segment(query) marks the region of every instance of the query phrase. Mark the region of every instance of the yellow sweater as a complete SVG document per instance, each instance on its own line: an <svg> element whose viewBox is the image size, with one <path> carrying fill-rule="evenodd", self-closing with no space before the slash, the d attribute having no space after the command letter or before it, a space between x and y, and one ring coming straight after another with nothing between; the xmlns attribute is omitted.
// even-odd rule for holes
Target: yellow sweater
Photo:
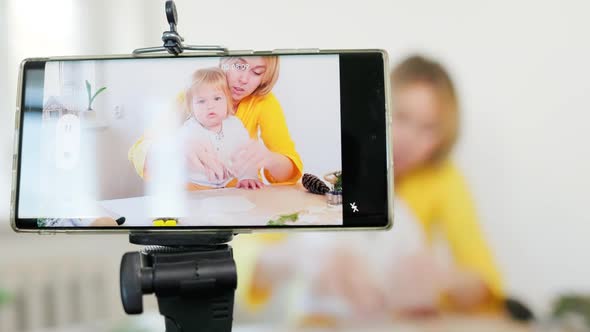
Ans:
<svg viewBox="0 0 590 332"><path fill-rule="evenodd" d="M295 148L295 145L290 136L283 111L276 97L272 93L262 96L250 96L243 99L239 104L235 114L242 122L252 139L258 139L258 135L260 130L260 137L269 150L283 155L289 158L292 162L294 166L293 175L281 184L294 184L302 177L303 165L300 157ZM149 139L144 135L129 149L128 157L140 177L144 177L146 155L151 143ZM271 183L277 183L270 173L265 170L265 177ZM179 98L179 103L182 104L183 94Z"/></svg>
<svg viewBox="0 0 590 332"><path fill-rule="evenodd" d="M440 162L440 164L421 168L396 181L395 188L396 193L409 207L423 227L427 239L431 242L435 231L440 231L450 248L455 263L460 267L474 272L484 280L496 299L501 299L503 295L501 278L493 258L479 227L473 201L464 180L459 171L450 161ZM394 226L392 231L396 231Z"/></svg>

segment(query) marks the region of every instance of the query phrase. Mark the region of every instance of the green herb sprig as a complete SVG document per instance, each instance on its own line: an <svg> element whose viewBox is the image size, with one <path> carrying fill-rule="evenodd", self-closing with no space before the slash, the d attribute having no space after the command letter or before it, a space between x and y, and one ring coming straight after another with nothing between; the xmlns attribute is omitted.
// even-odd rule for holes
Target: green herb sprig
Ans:
<svg viewBox="0 0 590 332"><path fill-rule="evenodd" d="M279 215L278 218L269 220L267 223L267 226L283 226L288 222L296 222L299 218L300 212L294 212L296 213Z"/></svg>

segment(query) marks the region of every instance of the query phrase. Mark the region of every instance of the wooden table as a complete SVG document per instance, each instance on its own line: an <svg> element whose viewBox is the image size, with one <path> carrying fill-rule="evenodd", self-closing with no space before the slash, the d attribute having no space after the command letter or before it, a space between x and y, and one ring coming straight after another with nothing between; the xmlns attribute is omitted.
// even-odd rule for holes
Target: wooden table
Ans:
<svg viewBox="0 0 590 332"><path fill-rule="evenodd" d="M100 202L102 206L110 216L117 218L124 215L127 220L124 226L150 226L153 219L160 217L179 217L179 226L264 226L271 220L276 220L279 216L299 213L299 219L294 222L287 222L287 224L298 225L337 225L342 224L342 206L329 206L325 196L312 194L303 188L300 183L295 185L270 185L258 190L251 190L231 188L195 191L186 193L183 204L170 203L171 207L163 206L161 210L166 211L167 215L158 215L151 212L155 198L148 196L127 198ZM232 204L251 206L247 209L236 209Z"/></svg>
<svg viewBox="0 0 590 332"><path fill-rule="evenodd" d="M327 331L350 332L529 332L534 330L530 325L515 323L499 317L482 317L450 316L431 319L408 321L400 321L385 325L375 326L355 326L339 328L319 328L309 329L277 325L259 324L244 325L236 323L232 331L235 332L298 332ZM114 330L115 327L128 327L131 331L139 330L147 332L162 332L164 329L163 319L155 314L147 314L112 325L101 324L85 326L80 326L69 329L49 330L35 331L38 332L63 332L84 331L93 332ZM138 327L132 330L131 327Z"/></svg>

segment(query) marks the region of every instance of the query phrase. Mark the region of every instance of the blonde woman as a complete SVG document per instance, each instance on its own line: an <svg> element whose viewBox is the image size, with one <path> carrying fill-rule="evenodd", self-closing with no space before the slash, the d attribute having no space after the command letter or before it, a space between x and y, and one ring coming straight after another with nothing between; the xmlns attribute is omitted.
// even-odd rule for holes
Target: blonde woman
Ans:
<svg viewBox="0 0 590 332"><path fill-rule="evenodd" d="M247 302L257 309L270 298L274 288L284 284L287 279L306 270L314 271L308 278L310 293L308 297L307 322L311 324L323 323L369 315L425 315L444 310L470 311L497 308L503 296L501 277L479 226L472 198L460 171L448 156L458 136L459 116L458 98L450 76L440 64L420 56L412 56L399 64L391 74L394 106L393 139L393 153L395 165L396 223L392 231L375 234L324 235L295 241L291 238L263 251L258 260L254 274L245 292ZM311 248L319 241L324 243L329 240L333 242L330 246L308 253L307 260L317 262L314 269L294 265L304 248ZM435 243L443 243L448 255L437 255ZM330 298L328 309L321 306ZM297 244L298 250L288 242ZM338 305L334 306L334 299L338 299Z"/></svg>
<svg viewBox="0 0 590 332"><path fill-rule="evenodd" d="M251 140L238 148L231 156L233 172L237 175L244 174L251 169L264 169L264 176L269 183L295 184L302 175L303 164L289 133L284 114L279 102L271 91L279 76L279 59L275 56L253 56L251 57L230 57L221 59L220 66L226 74L227 83L231 96L234 114L242 123L246 129ZM210 181L218 181L226 176L227 170L217 156L214 147L208 142L194 141L192 147L186 149L186 156L191 168L201 170L210 175ZM149 173L149 162L145 161L152 143L150 135L146 133L130 149L129 158L139 176L145 178ZM260 188L261 181L241 181L235 186L250 189Z"/></svg>

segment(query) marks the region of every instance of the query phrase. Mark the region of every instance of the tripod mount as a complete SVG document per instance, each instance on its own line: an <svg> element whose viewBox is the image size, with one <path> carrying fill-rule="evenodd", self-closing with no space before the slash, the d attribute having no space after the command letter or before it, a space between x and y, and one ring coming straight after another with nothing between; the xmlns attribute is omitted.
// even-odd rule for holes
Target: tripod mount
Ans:
<svg viewBox="0 0 590 332"><path fill-rule="evenodd" d="M183 45L184 38L180 36L177 30L178 20L178 15L175 3L171 0L165 2L165 13L170 29L169 31L164 31L162 36L163 46L141 48L133 50L133 55L138 56L142 54L151 53L167 52L176 56L178 56L186 50L195 51L205 51L223 54L228 53L228 48L218 45Z"/></svg>
<svg viewBox="0 0 590 332"><path fill-rule="evenodd" d="M125 311L129 314L139 314L143 312L142 295L147 294L156 294L160 313L165 317L166 332L191 332L195 331L218 332L228 332L232 329L234 296L237 285L237 273L231 247L227 244L233 237L232 233L197 234L175 233L156 234L151 233L130 233L130 242L139 245L148 245L142 251L123 254L120 270L120 283L121 297Z"/></svg>

